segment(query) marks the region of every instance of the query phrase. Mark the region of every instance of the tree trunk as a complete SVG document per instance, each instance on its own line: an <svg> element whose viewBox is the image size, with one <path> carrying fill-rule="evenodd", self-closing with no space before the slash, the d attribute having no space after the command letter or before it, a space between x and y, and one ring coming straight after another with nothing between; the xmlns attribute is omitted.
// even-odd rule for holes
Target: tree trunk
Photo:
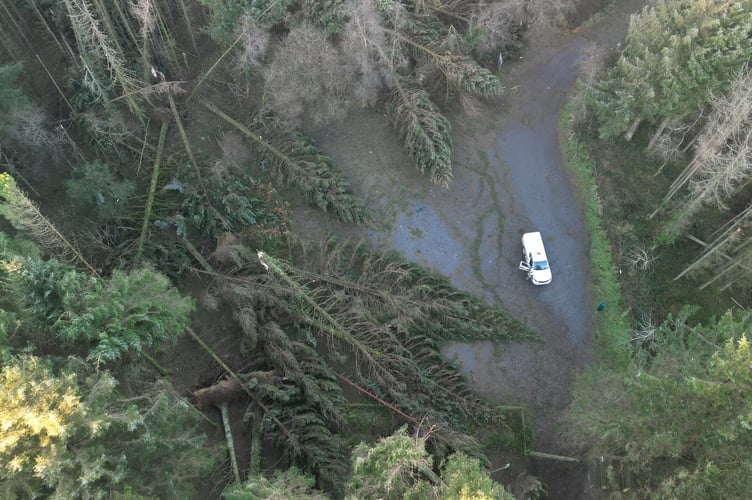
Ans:
<svg viewBox="0 0 752 500"><path fill-rule="evenodd" d="M144 219L142 225L140 236L138 242L134 261L138 264L141 259L144 244L147 237L150 219L154 198L159 177L161 158L165 141L168 123L163 122L161 127L157 151L152 174L150 187L144 211Z"/></svg>
<svg viewBox="0 0 752 500"><path fill-rule="evenodd" d="M203 388L196 391L192 394L193 401L198 408L207 408L211 406L219 406L220 404L239 399L245 396L245 392L240 382L234 378L230 378L221 381L209 387Z"/></svg>
<svg viewBox="0 0 752 500"><path fill-rule="evenodd" d="M223 426L225 433L228 451L230 457L233 474L236 484L241 482L237 460L235 451L233 438L230 425L227 404L226 402L222 402L219 406L222 418Z"/></svg>
<svg viewBox="0 0 752 500"><path fill-rule="evenodd" d="M633 136L640 124L642 120L642 119L638 117L632 123L629 129L625 135L625 140L630 142Z"/></svg>
<svg viewBox="0 0 752 500"><path fill-rule="evenodd" d="M659 126L650 141L647 147L647 151L653 151L656 143L669 123L669 119L664 119Z"/></svg>
<svg viewBox="0 0 752 500"><path fill-rule="evenodd" d="M250 429L250 457L248 475L250 477L258 476L261 472L261 458L263 442L263 434L261 428L261 420L262 416L258 407L255 407L251 416Z"/></svg>

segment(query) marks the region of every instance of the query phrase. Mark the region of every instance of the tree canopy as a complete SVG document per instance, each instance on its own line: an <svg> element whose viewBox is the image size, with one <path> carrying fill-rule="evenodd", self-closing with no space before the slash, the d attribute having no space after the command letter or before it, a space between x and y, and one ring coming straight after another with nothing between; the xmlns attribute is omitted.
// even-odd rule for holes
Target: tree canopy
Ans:
<svg viewBox="0 0 752 500"><path fill-rule="evenodd" d="M576 444L588 449L596 457L605 457L636 475L638 495L678 498L743 498L752 487L749 471L752 464L748 451L752 445L752 408L749 395L752 390L752 356L746 334L750 325L750 316L727 313L714 324L686 326L687 314L668 320L659 328L651 345L624 375L605 369L595 370L579 388L569 419L568 434Z"/></svg>
<svg viewBox="0 0 752 500"><path fill-rule="evenodd" d="M752 3L721 0L660 0L632 18L624 51L614 67L591 89L592 100L599 123L599 131L602 138L615 137L628 131L633 124L643 121L655 125L664 120L675 120L698 112L708 101L711 95L725 91L736 73L749 59L752 48Z"/></svg>
<svg viewBox="0 0 752 500"><path fill-rule="evenodd" d="M2 458L0 490L5 498L48 496L54 498L106 498L118 493L131 492L149 497L168 498L186 497L194 491L192 480L207 473L217 457L205 445L205 437L195 429L200 418L195 410L183 403L168 384L159 382L135 398L125 398L116 391L117 381L107 372L95 372L75 362L57 368L35 356L22 356L12 360L0 370L2 401L0 405L0 454Z"/></svg>
<svg viewBox="0 0 752 500"><path fill-rule="evenodd" d="M505 491L503 487L492 480L482 468L479 461L460 453L451 454L442 465L438 474L434 472L433 462L425 447L426 437L409 436L403 427L390 436L380 439L373 447L362 443L353 450L353 473L348 485L348 499L438 499L442 498L461 499L510 499L515 498Z"/></svg>
<svg viewBox="0 0 752 500"><path fill-rule="evenodd" d="M146 268L128 272L116 270L110 278L104 279L84 274L54 260L41 260L16 256L5 268L4 274L9 283L4 288L17 296L19 311L29 314L26 339L40 339L39 332L51 331L64 345L84 349L85 356L96 365L117 360L126 355L137 356L147 347L159 348L165 343L174 341L189 323L189 315L193 309L192 299L181 296L165 276Z"/></svg>
<svg viewBox="0 0 752 500"><path fill-rule="evenodd" d="M198 429L199 415L183 396L197 384L227 374L240 388L252 433L279 455L290 472L267 478L254 474L227 495L317 495L312 484L336 496L344 493L349 463L345 385L408 420L431 422L430 448L445 479L415 486L434 496L498 494L500 490L479 467L484 451L472 428L484 424L513 441L516 432L503 410L475 395L455 367L441 356L441 345L448 341L530 339L530 331L505 313L455 289L448 281L395 255L382 255L351 244L304 245L287 236L288 202L304 201L348 223L371 225L371 215L330 158L298 126L341 118L351 105L384 106L414 163L444 187L452 180L451 126L440 105L459 99L472 112L480 99L498 96L503 90L493 65L499 49L521 46L520 29L547 11L559 21L573 1L519 3L500 10L483 2L415 2L407 0L202 0L195 2L154 0L0 2L0 96L2 159L0 183L0 383L8 394L0 413L0 439L7 496L70 498L185 498L195 491L196 478L207 480L216 457ZM174 346L187 331L201 347L200 379L178 393L167 380L188 381L160 365L191 356ZM205 298L201 321L213 322L211 333L233 345L217 356L190 327L195 303L179 286ZM223 418L226 440L239 423ZM260 444L251 456L258 470Z"/></svg>

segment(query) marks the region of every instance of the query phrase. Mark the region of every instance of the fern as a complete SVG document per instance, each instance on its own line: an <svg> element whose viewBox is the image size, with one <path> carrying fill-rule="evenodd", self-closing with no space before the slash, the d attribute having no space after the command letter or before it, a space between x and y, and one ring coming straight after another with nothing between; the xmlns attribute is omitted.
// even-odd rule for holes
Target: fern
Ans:
<svg viewBox="0 0 752 500"><path fill-rule="evenodd" d="M273 236L287 232L286 221L288 214L287 206L276 200L276 193L268 186L263 185L248 175L229 175L223 178L211 177L197 189L192 182L186 181L186 196L182 203L182 215L190 227L206 239L218 239L225 233L241 234L248 231L265 236Z"/></svg>

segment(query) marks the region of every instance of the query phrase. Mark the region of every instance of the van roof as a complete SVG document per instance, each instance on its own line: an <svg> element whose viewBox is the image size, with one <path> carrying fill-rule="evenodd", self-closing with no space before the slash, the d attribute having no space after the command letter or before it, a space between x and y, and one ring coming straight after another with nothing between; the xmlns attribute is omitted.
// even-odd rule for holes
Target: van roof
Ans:
<svg viewBox="0 0 752 500"><path fill-rule="evenodd" d="M540 232L531 232L523 234L522 239L522 243L526 250L533 253L535 257L539 258L534 260L540 260L541 257L543 261L547 259L542 238Z"/></svg>

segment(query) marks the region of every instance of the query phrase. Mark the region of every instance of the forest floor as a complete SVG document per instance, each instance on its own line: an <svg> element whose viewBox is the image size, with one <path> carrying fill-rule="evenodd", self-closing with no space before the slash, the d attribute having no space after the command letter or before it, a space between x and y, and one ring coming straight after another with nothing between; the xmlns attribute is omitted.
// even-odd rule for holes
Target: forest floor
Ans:
<svg viewBox="0 0 752 500"><path fill-rule="evenodd" d="M293 224L295 233L312 239L330 233L344 238L366 239L382 250L398 250L411 260L448 276L454 285L510 312L540 335L540 343L494 344L488 342L447 345L443 353L458 364L480 395L506 405L521 404L532 413L534 438L527 450L568 456L575 452L557 439L560 416L570 402L572 383L593 356L590 350L591 320L600 299L588 295L588 235L576 185L571 182L560 151L558 126L559 112L578 75L579 65L593 49L615 56L620 52L631 14L638 12L646 0L628 0L614 3L575 30L535 33L521 54L505 60L499 72L506 91L502 97L484 103L480 114L470 116L457 109L448 113L453 126L454 156L454 182L444 191L415 169L399 144L385 116L373 111L362 111L333 126L311 131L320 148L332 157L374 214L379 227L372 229L335 224L313 209L297 211ZM509 485L524 472L538 476L547 486L550 498L593 498L599 495L588 464L529 458L495 474L496 479ZM529 231L542 231L553 272L553 284L535 288L517 268L521 255L520 235ZM583 19L599 3L595 1L581 4ZM499 468L514 458L499 457Z"/></svg>

